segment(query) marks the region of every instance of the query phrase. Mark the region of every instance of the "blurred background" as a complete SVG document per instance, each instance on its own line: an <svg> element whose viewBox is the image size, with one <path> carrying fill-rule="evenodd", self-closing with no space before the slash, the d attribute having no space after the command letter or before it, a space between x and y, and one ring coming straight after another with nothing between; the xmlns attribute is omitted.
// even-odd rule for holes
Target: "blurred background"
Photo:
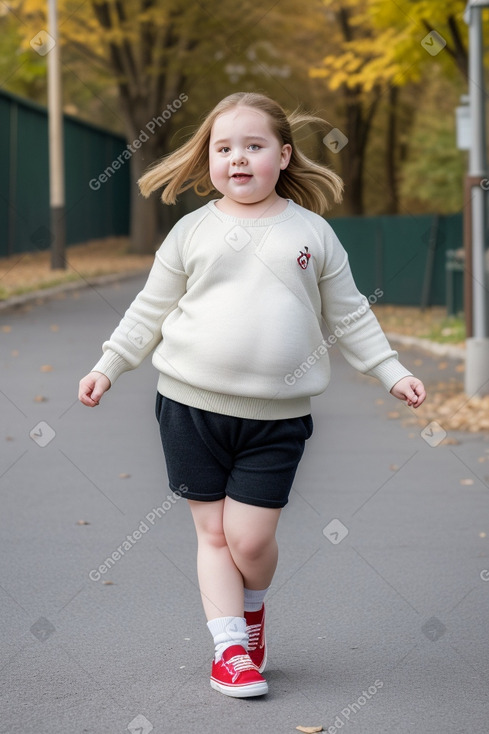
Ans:
<svg viewBox="0 0 489 734"><path fill-rule="evenodd" d="M139 196L135 181L149 165L183 143L218 100L235 91L258 91L270 95L289 111L299 108L320 115L325 125L300 130L297 141L310 157L328 164L345 180L345 199L327 215L348 251L359 288L368 295L381 288L383 303L421 308L440 307L452 321L440 323L447 339L459 343L472 328L464 312L464 249L463 216L468 155L457 142L456 113L468 91L469 42L465 0L328 0L225 3L209 0L187 3L176 0L57 1L57 29L50 28L46 0L11 0L0 5L0 263L9 274L0 281L0 299L9 297L39 280L42 268L36 264L35 275L10 267L14 256L48 252L55 239L49 209L48 98L47 69L54 54L59 54L63 141L67 260L53 268L72 268L65 276L43 273L42 285L83 274L145 265L177 218L204 202L189 192L174 207L162 206L156 194L148 201Z"/></svg>

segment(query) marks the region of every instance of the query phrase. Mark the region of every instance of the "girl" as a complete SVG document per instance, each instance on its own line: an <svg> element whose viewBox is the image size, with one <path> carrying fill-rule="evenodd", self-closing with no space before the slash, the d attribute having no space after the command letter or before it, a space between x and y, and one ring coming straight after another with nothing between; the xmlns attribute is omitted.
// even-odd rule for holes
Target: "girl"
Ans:
<svg viewBox="0 0 489 734"><path fill-rule="evenodd" d="M330 375L328 348L336 339L346 359L361 372L378 378L390 393L416 408L426 399L423 384L398 362L366 300L357 290L349 268L347 254L321 214L329 207L329 199L340 202L343 182L331 170L306 158L293 143L291 127L318 119L296 113L289 120L279 104L260 94L236 93L219 102L188 142L150 169L138 182L144 196L164 186L162 202L174 204L179 193L191 187L202 196L216 190L221 196L182 218L173 228L158 251L148 280L103 348L103 357L80 383L79 399L87 406L97 406L103 394L123 372L135 368L154 348L153 363L159 373L156 409L171 489L179 492L184 487L198 537L198 575L203 605L215 646L210 686L228 696L245 697L265 694L269 688L262 674L266 663L264 598L273 578L278 556L275 532L307 440L313 431L309 397L325 391ZM331 335L326 343L321 331L323 320Z"/></svg>

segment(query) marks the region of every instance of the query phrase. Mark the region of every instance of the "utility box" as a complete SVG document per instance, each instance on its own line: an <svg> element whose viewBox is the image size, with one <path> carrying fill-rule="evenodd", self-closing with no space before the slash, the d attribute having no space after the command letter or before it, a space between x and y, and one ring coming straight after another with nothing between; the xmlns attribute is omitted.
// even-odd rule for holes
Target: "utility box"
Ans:
<svg viewBox="0 0 489 734"><path fill-rule="evenodd" d="M461 248L456 250L446 250L446 299L447 315L452 316L464 312L464 283L465 251Z"/></svg>

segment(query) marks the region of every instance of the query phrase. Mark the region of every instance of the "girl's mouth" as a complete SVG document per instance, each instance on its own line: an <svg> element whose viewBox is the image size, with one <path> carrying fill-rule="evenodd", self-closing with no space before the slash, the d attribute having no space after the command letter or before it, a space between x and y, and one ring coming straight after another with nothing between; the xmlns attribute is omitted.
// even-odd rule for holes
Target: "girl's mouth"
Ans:
<svg viewBox="0 0 489 734"><path fill-rule="evenodd" d="M233 179L239 182L243 182L248 180L252 177L251 174L241 173L237 173L232 176Z"/></svg>

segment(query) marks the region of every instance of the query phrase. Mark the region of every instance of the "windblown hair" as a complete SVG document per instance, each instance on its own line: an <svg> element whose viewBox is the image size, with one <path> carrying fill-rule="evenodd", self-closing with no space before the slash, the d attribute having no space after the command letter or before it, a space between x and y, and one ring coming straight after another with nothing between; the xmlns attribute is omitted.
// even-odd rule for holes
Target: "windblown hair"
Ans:
<svg viewBox="0 0 489 734"><path fill-rule="evenodd" d="M139 179L138 184L142 194L146 197L159 188L165 187L160 198L167 204L174 204L179 194L192 187L198 195L205 196L214 191L209 172L209 142L214 122L219 115L239 106L244 106L260 110L269 116L272 128L281 145L288 144L292 145L292 154L287 168L281 171L276 187L277 194L322 215L331 205L331 199L338 204L342 200L343 183L340 177L325 165L310 160L294 144L292 131L311 123L326 124L321 118L296 111L288 116L279 104L262 94L240 92L229 95L216 105L190 139L175 151L165 157L154 165Z"/></svg>

